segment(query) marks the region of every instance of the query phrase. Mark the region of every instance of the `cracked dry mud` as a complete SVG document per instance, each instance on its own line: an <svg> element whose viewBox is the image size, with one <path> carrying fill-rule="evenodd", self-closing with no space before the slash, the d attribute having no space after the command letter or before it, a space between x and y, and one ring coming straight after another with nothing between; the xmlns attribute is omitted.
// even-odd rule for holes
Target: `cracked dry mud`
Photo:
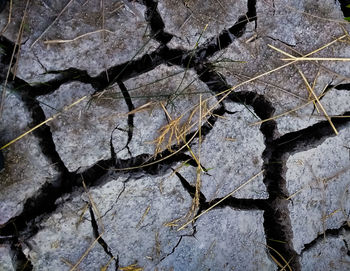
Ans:
<svg viewBox="0 0 350 271"><path fill-rule="evenodd" d="M311 57L350 57L349 36L339 39L350 28L343 17L350 17L350 1L224 0L193 0L85 1L32 0L28 8L20 51L10 63L27 1L13 1L11 22L0 38L0 81L6 92L0 127L0 142L2 146L51 117L55 117L18 141L2 149L6 166L0 174L0 270L302 270L350 270L350 64L345 61L296 61L279 69L287 56L273 49L269 44L296 57L302 56L326 45ZM302 73L330 118L326 118L319 106L312 103L313 95L300 74ZM9 10L9 4L0 16L0 28L6 26ZM164 141L157 144L156 140L164 132ZM202 216L182 227L196 215ZM56 21L56 15L69 4ZM175 140L172 134L182 135ZM222 92L238 85L230 92ZM5 80L10 66L10 77ZM251 178L263 170L257 178Z"/></svg>

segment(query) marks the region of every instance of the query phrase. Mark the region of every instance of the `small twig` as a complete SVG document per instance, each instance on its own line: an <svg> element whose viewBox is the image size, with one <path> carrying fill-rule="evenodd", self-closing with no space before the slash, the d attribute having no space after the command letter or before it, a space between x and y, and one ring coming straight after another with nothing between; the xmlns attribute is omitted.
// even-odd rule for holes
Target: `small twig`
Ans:
<svg viewBox="0 0 350 271"><path fill-rule="evenodd" d="M55 40L49 40L42 42L45 44L55 44L66 43L73 42L79 39L86 37L86 36L102 32L112 33L112 34L116 32L114 32L109 30L103 29L99 29L101 30L98 30L86 33L76 37L72 39L62 40L63 39Z"/></svg>
<svg viewBox="0 0 350 271"><path fill-rule="evenodd" d="M309 84L303 73L299 68L298 71L302 77L304 81L307 86L307 87L314 97L314 98L317 102L320 108L324 114L324 115L330 124L336 135L338 135L338 132L331 119L328 115L322 104L321 104L319 99Z"/></svg>
<svg viewBox="0 0 350 271"><path fill-rule="evenodd" d="M8 27L11 21L12 12L13 0L10 0L10 4L9 11L8 20L6 24L3 28L0 33L0 37L1 36L4 34Z"/></svg>
<svg viewBox="0 0 350 271"><path fill-rule="evenodd" d="M94 241L90 246L84 253L78 261L70 270L70 271L74 271L80 264L83 260L88 254L90 251L96 244L101 237L103 233L101 233Z"/></svg>
<svg viewBox="0 0 350 271"><path fill-rule="evenodd" d="M52 23L47 27L35 41L31 44L30 48L31 48L42 38L53 25L57 22L60 17L65 11L74 0L69 0L69 1L64 7L61 11L56 17Z"/></svg>
<svg viewBox="0 0 350 271"><path fill-rule="evenodd" d="M8 143L1 147L0 146L0 150L4 149L11 145L22 138L28 134L29 134L40 127L49 122L53 120L64 112L66 111L75 105L79 103L88 97L89 96L83 96L83 97L79 99L71 104L67 106L60 112L47 119L29 130L16 138L12 140Z"/></svg>
<svg viewBox="0 0 350 271"><path fill-rule="evenodd" d="M346 58L330 57L329 58L325 57L295 57L291 58L283 58L280 60L287 61L342 61L346 62L350 61L350 58Z"/></svg>
<svg viewBox="0 0 350 271"><path fill-rule="evenodd" d="M0 119L1 119L5 103L6 95L6 88L11 71L11 68L13 61L17 45L19 47L21 36L22 38L22 34L21 34L24 22L26 15L26 13L30 0L27 0L26 6L24 12L22 19L22 20L18 34L12 53L6 77L3 88L2 87L3 91L1 96L0 111Z"/></svg>

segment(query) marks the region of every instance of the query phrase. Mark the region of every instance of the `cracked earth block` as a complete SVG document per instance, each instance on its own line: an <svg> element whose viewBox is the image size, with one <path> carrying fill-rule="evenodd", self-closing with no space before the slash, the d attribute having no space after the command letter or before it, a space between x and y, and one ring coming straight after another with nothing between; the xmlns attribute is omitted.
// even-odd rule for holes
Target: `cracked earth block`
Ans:
<svg viewBox="0 0 350 271"><path fill-rule="evenodd" d="M122 114L128 112L126 105L123 99L108 98L110 93L121 96L118 86L114 86L101 97L92 97L94 90L90 85L77 82L72 82L60 86L60 88L51 94L39 97L39 100L46 103L53 108L43 107L47 119L62 109L85 96L87 96L87 98L59 116L49 123L56 147L56 149L69 171L74 171L91 166L100 160L111 158L111 151L110 140L112 132L117 126L116 122L121 119L121 122L127 118Z"/></svg>
<svg viewBox="0 0 350 271"><path fill-rule="evenodd" d="M12 263L12 259L10 246L6 245L0 245L0 270L5 271L13 271L15 270Z"/></svg>
<svg viewBox="0 0 350 271"><path fill-rule="evenodd" d="M350 242L350 234L348 231L342 230L338 236L327 235L326 239L322 241L323 235L320 240L316 245L310 249L306 251L304 251L301 258L302 270L308 271L325 270L330 270L339 271L348 270L349 264L349 249L348 245Z"/></svg>
<svg viewBox="0 0 350 271"><path fill-rule="evenodd" d="M261 170L263 163L261 156L265 148L263 135L260 131L258 126L250 126L249 124L256 120L251 108L232 103L226 103L226 109L231 113L227 113L220 118L215 122L213 130L204 138L200 148L200 159L201 165L208 171L201 174L201 180L202 184L201 191L208 201L218 198L222 198L256 174ZM267 198L268 196L264 185L262 181L263 176L259 176L252 182L232 196L239 198ZM196 181L196 169L192 167L183 167L178 171L187 181L194 185ZM199 147L198 143L193 145L192 150L197 152Z"/></svg>
<svg viewBox="0 0 350 271"><path fill-rule="evenodd" d="M225 208L213 210L198 219L195 224L196 228L196 233L194 237L184 236L181 241L172 254L165 258L159 265L160 270L277 270L276 266L266 253L264 230L262 226L263 220L263 216L261 211L237 211L225 206Z"/></svg>
<svg viewBox="0 0 350 271"><path fill-rule="evenodd" d="M79 195L70 201L64 202L64 205L56 210L57 211L40 223L40 229L37 234L28 240L29 247L23 249L24 252L30 260L35 270L70 270L73 265L77 263L84 253L93 243L96 238L93 233L93 229L90 221L91 219L88 210L80 221L80 216L86 204ZM98 270L107 264L110 258L99 244L96 242L91 251L84 259L79 266L79 270ZM108 270L115 270L113 261Z"/></svg>
<svg viewBox="0 0 350 271"><path fill-rule="evenodd" d="M266 1L258 1L257 8L258 21L256 30L250 27L240 39L236 39L229 47L217 53L209 59L216 62L216 70L224 76L229 84L233 86L287 63L279 59L287 57L269 47L269 44L283 50L292 55L299 56L294 50L306 54L318 48L344 34L342 28L335 22L312 17L302 12L307 12L318 16L322 14L327 18L333 18L339 21L343 17L339 4L332 4L324 0L320 5L313 3L316 1L299 1L291 3L287 1L274 1L274 6ZM334 86L343 81L345 77L349 75L349 63L336 61L322 61L318 63L297 63L260 78L237 89L252 91L263 95L275 107L274 116L280 115L305 104L314 97L310 95L298 69L304 73L311 87L315 81L314 91L319 97L330 84ZM314 110L313 104L309 102L309 105L287 115L277 118L278 134L282 135L305 128L324 119L322 109ZM345 113L349 107L347 102L350 94L332 89L320 100L329 116ZM345 42L339 42L312 56L319 57L347 57L350 52ZM339 94L345 99L338 99Z"/></svg>
<svg viewBox="0 0 350 271"><path fill-rule="evenodd" d="M37 0L31 2L25 26L25 32L22 40L26 41L21 47L20 59L17 72L17 76L32 83L47 79L43 75L46 71L61 70L75 68L87 71L89 75L95 76L102 72L109 67L126 62L134 57L137 53L141 54L156 48L157 42L150 40L147 29L147 24L144 18L145 7L137 3L132 4L138 12L138 17L126 6L117 1L105 1L104 24L102 20L102 12L99 1L73 1L54 24L47 30L41 40L33 44L36 40L53 21L68 1L41 1ZM15 42L21 20L26 1L17 1L14 5L13 12L14 16L9 29L4 35ZM46 41L61 40L74 40L75 41L45 44ZM2 16L1 29L6 23L7 17ZM100 31L104 26L105 32Z"/></svg>
<svg viewBox="0 0 350 271"><path fill-rule="evenodd" d="M4 171L0 173L1 186L0 187L0 225L4 224L11 218L21 213L24 204L26 200L36 194L43 184L54 181L58 174L56 167L47 158L42 152L38 138L32 135L29 135L3 151L6 158ZM1 145L5 144L29 129L29 125L32 120L29 116L29 113L20 100L13 94L9 94L6 101L6 105L1 122L0 132L2 143Z"/></svg>
<svg viewBox="0 0 350 271"><path fill-rule="evenodd" d="M148 154L153 155L157 144L153 141L160 135L159 129L168 124L168 119L165 112L159 103L162 103L173 120L184 114L179 124L182 125L188 120L190 113L199 102L199 95L202 94L202 100L212 97L208 102L208 107L214 105L216 100L211 96L210 91L206 85L198 79L197 75L191 70L186 70L176 67L169 67L165 65L160 65L151 71L124 82L132 101L134 108L138 108L149 103L153 103L148 109L134 114L133 119L132 137L126 148L125 140L130 129L129 123L125 122L113 132L113 144L118 158L123 159L127 159L142 154ZM197 122L199 117L198 112L193 116L191 123ZM189 131L197 130L197 125ZM162 146L165 149L167 138ZM177 143L175 140L172 145Z"/></svg>
<svg viewBox="0 0 350 271"><path fill-rule="evenodd" d="M193 229L177 232L175 227L171 227L167 224L186 215L192 201L189 195L183 188L177 177L169 172L164 175L160 176L144 176L112 175L104 180L104 184L99 187L92 188L89 193L98 211L94 216L98 224L100 233L114 257L119 257L119 266L127 266L136 262L146 270L153 270L162 260L168 256L177 245L182 235L192 235ZM39 270L44 267L61 268L60 270L69 270L69 267L60 261L60 257L75 263L93 241L90 212L82 213L86 204L90 200L88 195L73 194L70 199L63 203L63 206L42 223L42 230L28 241L33 249L28 249L27 252L34 266ZM107 255L102 257L100 244L96 244L80 267L84 270L88 267L95 270L108 262ZM78 219L83 216L82 222ZM182 223L178 220L173 223Z"/></svg>
<svg viewBox="0 0 350 271"><path fill-rule="evenodd" d="M247 11L247 5L246 1L212 0L199 1L197 0L186 0L182 1L172 0L164 0L158 2L158 7L160 14L164 20L165 28L164 30L174 36L168 45L172 48L180 47L189 50L194 48L198 40L201 45L208 39L218 35L223 29L232 27L238 19L238 17L244 15ZM208 28L204 28L208 23Z"/></svg>
<svg viewBox="0 0 350 271"><path fill-rule="evenodd" d="M290 196L292 197L289 206L291 220L293 232L293 242L295 250L299 253L303 250L304 246L311 242L318 236L328 229L336 229L343 225L348 218L348 213L350 209L349 192L348 193L350 173L349 160L349 151L346 147L349 138L350 128L349 126L340 130L340 135L328 138L321 144L315 148L294 154L289 157L286 164L287 168L286 175L287 188Z"/></svg>

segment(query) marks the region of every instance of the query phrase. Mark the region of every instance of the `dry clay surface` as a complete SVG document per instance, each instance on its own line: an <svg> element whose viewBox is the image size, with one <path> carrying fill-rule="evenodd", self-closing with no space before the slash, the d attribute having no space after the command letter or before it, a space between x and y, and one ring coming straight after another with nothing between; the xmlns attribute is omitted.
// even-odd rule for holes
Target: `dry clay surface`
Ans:
<svg viewBox="0 0 350 271"><path fill-rule="evenodd" d="M295 1L279 0L193 0L85 1L31 0L28 6L26 1L10 1L0 15L0 76L3 107L0 123L0 143L5 164L0 174L0 270L130 270L350 270L350 63L342 60L350 56L349 24L343 17L350 17L350 1L302 0ZM33 131L11 145L6 144L34 127Z"/></svg>

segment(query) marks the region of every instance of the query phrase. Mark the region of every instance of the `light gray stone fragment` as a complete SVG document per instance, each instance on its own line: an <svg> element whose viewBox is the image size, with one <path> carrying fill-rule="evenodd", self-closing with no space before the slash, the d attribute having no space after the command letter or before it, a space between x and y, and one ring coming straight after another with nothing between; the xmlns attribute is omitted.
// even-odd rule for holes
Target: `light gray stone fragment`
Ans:
<svg viewBox="0 0 350 271"><path fill-rule="evenodd" d="M286 164L287 168L286 176L287 188L291 197L291 202L289 205L290 215L293 232L293 241L295 250L300 253L304 246L304 244L308 244L327 229L334 229L339 228L348 218L346 214L350 211L349 191L350 165L349 161L348 138L350 131L350 127L341 130L339 135L327 139L317 147L310 150L297 153L289 157Z"/></svg>
<svg viewBox="0 0 350 271"><path fill-rule="evenodd" d="M57 176L57 172L54 165L43 155L37 138L31 134L23 138L3 150L5 161L5 168L0 174L1 185L0 186L0 225L5 223L11 218L17 215L22 211L25 201L34 195L44 183L53 181ZM20 99L12 94L7 96L3 114L2 115L0 131L1 147L30 129L29 125L31 121L30 114L26 109Z"/></svg>
<svg viewBox="0 0 350 271"><path fill-rule="evenodd" d="M258 126L250 126L249 124L257 119L253 115L247 108L242 105L232 103L228 103L228 109L232 112L237 112L232 115L226 113L222 118L218 118L212 130L204 139L200 148L200 159L201 165L208 171L201 174L201 180L202 184L201 191L205 196L208 201L218 198L224 197L256 174L261 171L263 163L262 154L265 148L263 135L260 131ZM261 175L233 195L238 198L268 198L263 180L263 175ZM196 168L190 167L183 167L178 171L187 181L194 185L196 181ZM191 148L196 153L198 153L198 143Z"/></svg>
<svg viewBox="0 0 350 271"><path fill-rule="evenodd" d="M52 70L62 70L70 68L75 68L87 71L91 76L95 76L104 71L106 68L126 62L133 58L140 49L140 54L156 49L157 43L149 40L146 22L143 15L145 11L144 6L134 2L130 5L138 12L139 16L133 13L129 8L119 1L105 1L105 8L103 16L100 1L73 1L61 15L56 23L52 24L67 2L62 0L56 4L45 4L42 0L31 1L29 9L23 38L26 42L22 45L17 74L20 78L32 83L44 80L43 73ZM14 17L5 35L15 42L26 1L16 1L13 10ZM1 13L1 29L7 22L7 13ZM51 25L52 25L39 41L33 45L34 41ZM70 41L47 44L44 42L57 40ZM104 24L101 18L104 17ZM101 29L106 29L103 33Z"/></svg>
<svg viewBox="0 0 350 271"><path fill-rule="evenodd" d="M62 262L62 258L75 264L94 240L92 233L91 220L89 213L85 207L88 202L93 202L95 217L102 237L115 257L119 256L119 263L122 268L136 263L145 270L153 270L155 266L172 251L183 234L191 234L193 229L177 232L177 226L184 222L183 218L190 208L192 199L184 189L176 176L168 172L162 176L137 176L131 177L127 175L110 176L102 186L89 189L89 194L80 195L74 192L69 200L63 203L61 207L40 224L40 229L38 233L28 240L31 249L27 248L25 252L31 260L36 270L40 270L45 267L51 270L69 270L68 266ZM100 245L96 244L79 266L83 270L99 269L108 262L108 255L104 253ZM112 266L109 270L114 270Z"/></svg>
<svg viewBox="0 0 350 271"><path fill-rule="evenodd" d="M92 189L91 194L95 201L103 217L103 222L105 230L104 239L109 245L114 255L119 255L120 266L126 266L136 263L145 270L154 270L155 265L159 263L163 258L170 254L179 241L182 234L191 234L193 230L189 229L182 232L177 232L176 228L185 222L183 218L189 210L192 201L189 195L183 188L180 182L176 176L169 172L162 176L141 176L138 178L130 178L124 181L125 188L120 190L120 179L112 180L108 183L100 188ZM112 193L114 187L119 187L118 190Z"/></svg>
<svg viewBox="0 0 350 271"><path fill-rule="evenodd" d="M101 245L96 242L93 233L93 229L90 220L89 211L85 208L87 203L81 200L79 196L71 201L67 202L53 214L40 224L40 229L38 233L28 240L30 247L24 249L24 252L30 260L35 270L71 270L72 266L76 264L93 243L92 248L86 256L78 266L78 270L99 270L108 263L111 257L106 254ZM114 265L114 260L106 271L115 270Z"/></svg>
<svg viewBox="0 0 350 271"><path fill-rule="evenodd" d="M128 127L115 130L113 134L113 142L118 158L125 159L142 154L154 154L157 146L157 142L154 142L161 133L160 129L169 123L167 114L162 107L161 102L163 104L173 121L183 115L176 126L179 130L189 119L190 114L200 102L199 94L202 94L202 101L209 98L208 105L214 105L215 99L210 93L209 89L203 82L199 81L197 76L194 71L190 70L184 71L183 69L175 67L169 67L165 65L160 65L151 71L128 80L125 83L135 108L140 108L145 105L150 105L134 114L134 124L132 140L128 145L128 150L125 146L125 142L123 139L127 135ZM163 144L158 145L162 151L166 148L171 130L166 134ZM199 109L191 118L191 124L198 122L199 114ZM197 129L198 125L195 125L190 131ZM179 142L172 140L171 146Z"/></svg>
<svg viewBox="0 0 350 271"><path fill-rule="evenodd" d="M350 236L349 232L343 231L338 237L332 236L327 236L325 240L320 240L315 246L308 250L303 253L301 259L301 264L302 270L308 271L325 270L330 270L339 271L348 270L350 262L349 249L348 245L350 242Z"/></svg>
<svg viewBox="0 0 350 271"><path fill-rule="evenodd" d="M51 94L39 97L40 101L44 101L56 110L47 107L43 107L47 118L51 117L66 106L68 106L85 96L87 97L79 103L69 109L49 123L55 144L56 144L56 149L69 171L75 171L80 168L88 167L103 159L107 159L111 158L111 153L110 140L112 132L118 126L119 122L125 123L126 117L121 114L128 112L124 99L120 99L120 91L118 87L114 86L100 97L92 97L91 94L95 91L90 85L77 82L64 84L57 90ZM114 97L119 94L119 98Z"/></svg>
<svg viewBox="0 0 350 271"><path fill-rule="evenodd" d="M174 35L173 39L169 43L169 47L181 47L188 50L194 48L198 40L200 45L201 44L208 39L216 36L226 28L227 29L234 25L237 21L239 16L244 15L247 11L247 5L246 1L236 1L222 0L218 1L214 0L204 0L206 1L190 0L179 1L173 0L164 0L158 2L158 8L165 25L165 31ZM204 28L208 23L208 28Z"/></svg>
<svg viewBox="0 0 350 271"><path fill-rule="evenodd" d="M15 271L14 267L13 267L11 255L11 250L9 246L7 245L0 245L0 270L5 271Z"/></svg>
<svg viewBox="0 0 350 271"><path fill-rule="evenodd" d="M195 223L197 231L194 237L188 236L184 236L181 241L172 254L168 255L158 266L159 270L244 270L277 270L276 266L266 253L264 230L263 229L263 216L261 211L236 211L226 206L226 208L213 210L203 216Z"/></svg>

